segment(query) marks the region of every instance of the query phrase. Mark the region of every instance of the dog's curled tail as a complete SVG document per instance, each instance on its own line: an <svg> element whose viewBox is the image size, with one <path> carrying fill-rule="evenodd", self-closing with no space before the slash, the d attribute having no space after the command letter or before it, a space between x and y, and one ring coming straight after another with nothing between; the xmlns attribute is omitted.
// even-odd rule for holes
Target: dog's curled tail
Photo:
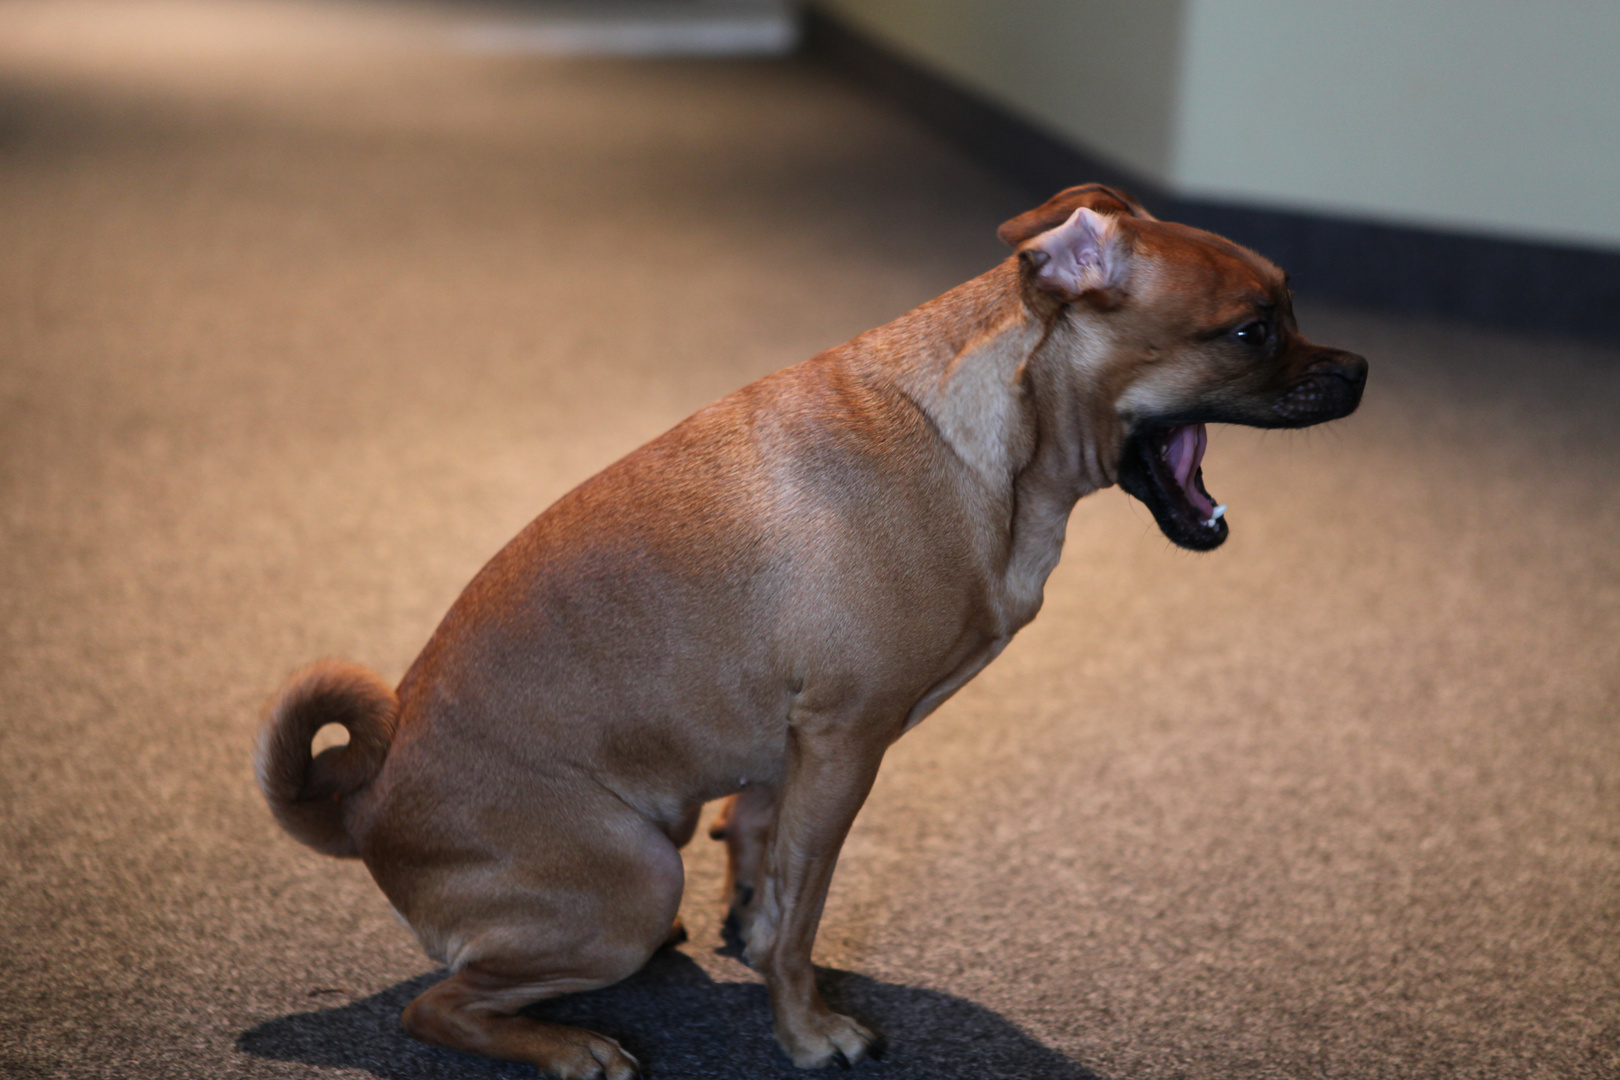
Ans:
<svg viewBox="0 0 1620 1080"><path fill-rule="evenodd" d="M295 673L270 707L259 734L253 760L258 784L278 822L297 840L325 854L351 858L358 854L345 822L344 799L368 785L378 773L387 755L398 720L399 704L396 694L378 675L358 665L327 659ZM349 742L312 755L313 736L326 724L338 724L349 730Z"/></svg>

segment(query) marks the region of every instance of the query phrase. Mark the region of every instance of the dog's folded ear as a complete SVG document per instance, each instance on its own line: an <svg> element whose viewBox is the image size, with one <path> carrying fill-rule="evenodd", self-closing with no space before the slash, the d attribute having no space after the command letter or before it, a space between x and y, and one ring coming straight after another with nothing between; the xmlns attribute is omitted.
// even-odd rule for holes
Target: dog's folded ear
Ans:
<svg viewBox="0 0 1620 1080"><path fill-rule="evenodd" d="M997 235L1004 243L1016 248L1024 242L1065 222L1082 206L1100 214L1121 214L1152 220L1152 216L1128 193L1100 184L1092 183L1065 189L1037 207L1007 221L998 228Z"/></svg>
<svg viewBox="0 0 1620 1080"><path fill-rule="evenodd" d="M1123 297L1128 256L1117 215L1099 213L1087 207L1079 207L1064 222L1039 234L1021 245L1018 253L1023 274L1037 288L1067 300L1089 299L1105 309L1116 306Z"/></svg>

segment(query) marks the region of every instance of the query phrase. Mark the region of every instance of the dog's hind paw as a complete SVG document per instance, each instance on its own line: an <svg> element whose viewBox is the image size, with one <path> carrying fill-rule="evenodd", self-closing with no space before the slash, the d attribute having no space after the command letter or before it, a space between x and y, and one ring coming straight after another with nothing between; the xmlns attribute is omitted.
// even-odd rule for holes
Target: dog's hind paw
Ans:
<svg viewBox="0 0 1620 1080"><path fill-rule="evenodd" d="M580 1032L587 1037L542 1061L535 1062L544 1076L555 1077L559 1080L638 1080L644 1075L637 1059L612 1039L589 1032Z"/></svg>

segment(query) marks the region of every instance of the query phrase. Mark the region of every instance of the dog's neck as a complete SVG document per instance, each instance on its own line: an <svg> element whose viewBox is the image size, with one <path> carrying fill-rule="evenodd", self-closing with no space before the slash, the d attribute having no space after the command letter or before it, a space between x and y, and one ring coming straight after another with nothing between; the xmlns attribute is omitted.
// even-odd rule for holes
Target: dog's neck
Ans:
<svg viewBox="0 0 1620 1080"><path fill-rule="evenodd" d="M1020 293L1017 260L1011 260L926 304L872 335L883 334L882 353L895 359L889 377L926 414L941 437L969 470L993 488L1035 482L1054 497L1066 498L1065 513L1079 497L1115 483L1116 423L1102 389L1109 344L1085 318L1056 304L1029 303Z"/></svg>
<svg viewBox="0 0 1620 1080"><path fill-rule="evenodd" d="M1029 620L1039 608L1042 590L1061 553L1068 518L1078 498L1114 483L1121 436L1106 383L1111 343L1088 314L1021 293L1017 260L1008 260L999 267L939 297L879 331L881 354L892 358L889 379L926 414L939 436L982 485L982 494L1010 517L1001 559L1009 631Z"/></svg>

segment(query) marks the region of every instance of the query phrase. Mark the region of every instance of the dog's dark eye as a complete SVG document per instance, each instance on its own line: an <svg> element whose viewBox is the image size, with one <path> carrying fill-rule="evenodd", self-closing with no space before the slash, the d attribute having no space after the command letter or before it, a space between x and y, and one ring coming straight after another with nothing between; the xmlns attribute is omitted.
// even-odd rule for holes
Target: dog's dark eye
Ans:
<svg viewBox="0 0 1620 1080"><path fill-rule="evenodd" d="M1244 344L1253 346L1263 344L1267 338L1267 330L1265 324L1258 322L1253 322L1240 326L1231 333L1233 337Z"/></svg>

